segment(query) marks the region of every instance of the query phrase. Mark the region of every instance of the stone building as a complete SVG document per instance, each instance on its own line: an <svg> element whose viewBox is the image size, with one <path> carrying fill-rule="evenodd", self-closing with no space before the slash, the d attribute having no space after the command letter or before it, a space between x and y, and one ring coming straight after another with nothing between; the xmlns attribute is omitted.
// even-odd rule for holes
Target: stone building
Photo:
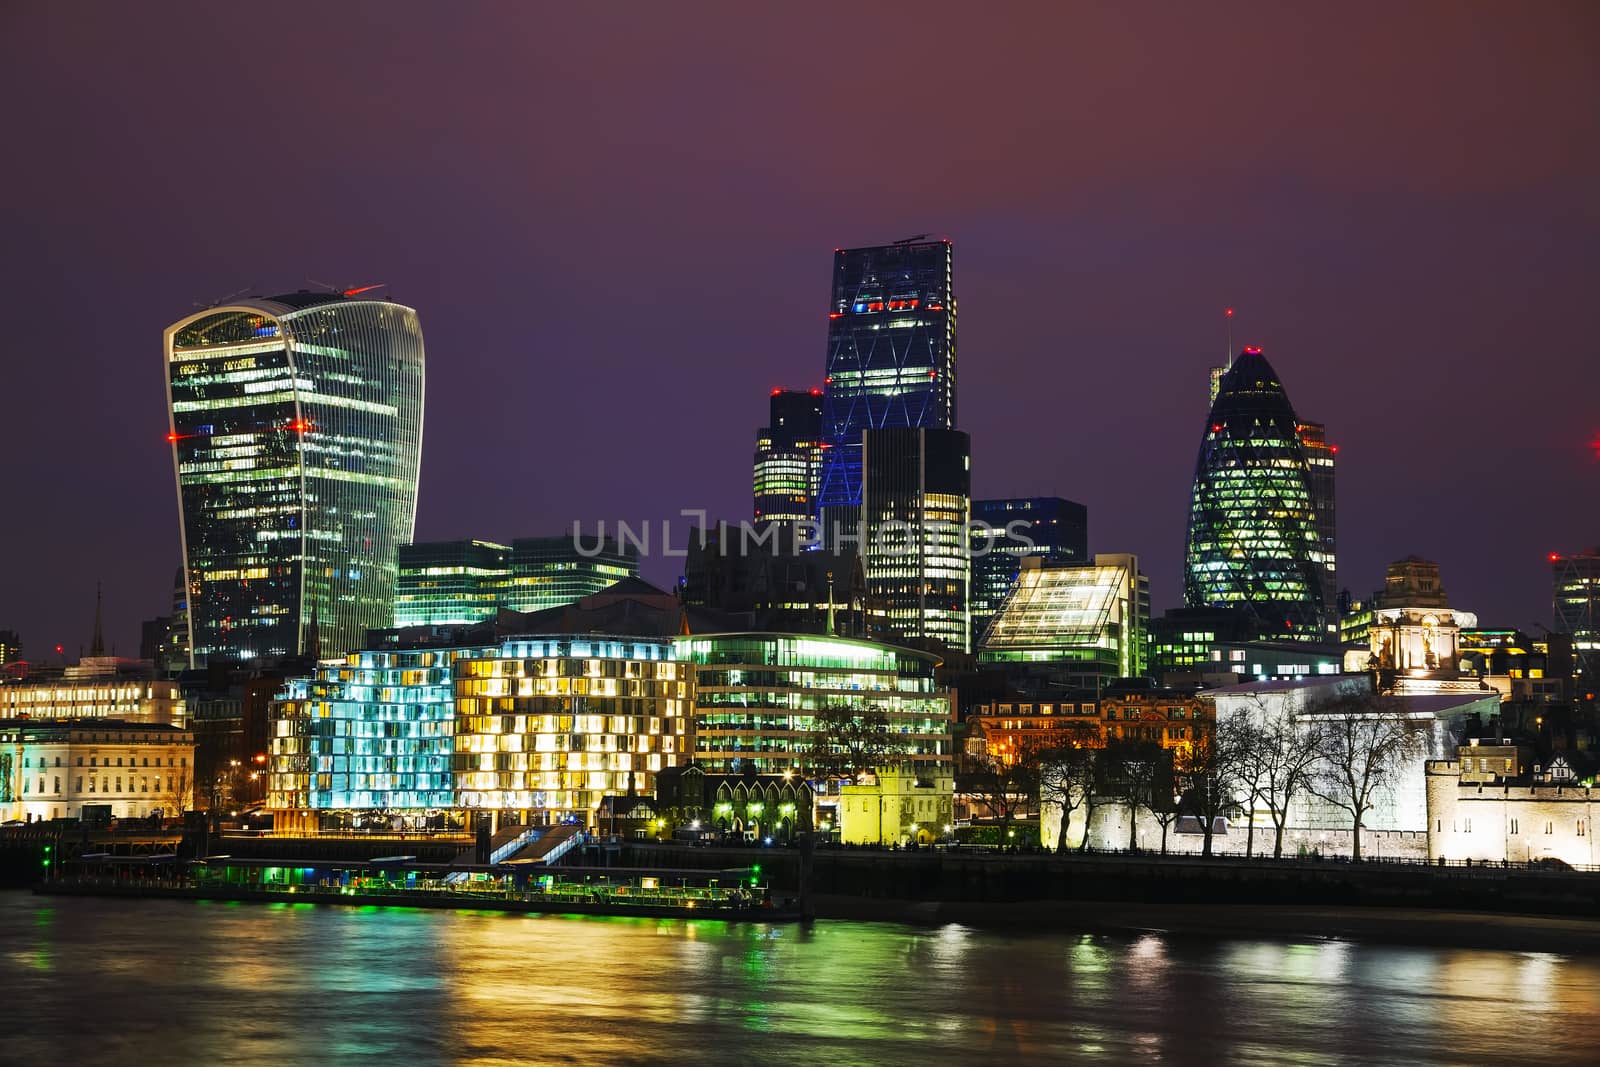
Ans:
<svg viewBox="0 0 1600 1067"><path fill-rule="evenodd" d="M841 787L838 809L840 839L843 844L865 845L930 844L947 836L953 831L954 779L947 767L901 767L879 768L875 773L860 775L856 784Z"/></svg>
<svg viewBox="0 0 1600 1067"><path fill-rule="evenodd" d="M97 812L108 818L174 817L193 806L193 734L172 725L107 719L81 719L70 721L0 720L0 818L31 821L60 818L92 818Z"/></svg>
<svg viewBox="0 0 1600 1067"><path fill-rule="evenodd" d="M1600 851L1595 838L1595 815L1600 812L1600 788L1578 783L1577 778L1528 767L1526 752L1509 745L1464 744L1454 759L1427 762L1428 858L1450 861L1501 862L1553 861L1572 866L1600 865Z"/></svg>

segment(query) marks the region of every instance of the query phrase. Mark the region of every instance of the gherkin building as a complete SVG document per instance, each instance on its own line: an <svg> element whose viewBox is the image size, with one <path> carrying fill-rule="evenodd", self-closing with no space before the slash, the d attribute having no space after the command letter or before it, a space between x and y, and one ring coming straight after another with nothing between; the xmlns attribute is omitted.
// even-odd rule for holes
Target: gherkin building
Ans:
<svg viewBox="0 0 1600 1067"><path fill-rule="evenodd" d="M1187 535L1185 599L1189 607L1239 608L1251 613L1260 639L1326 640L1328 612L1322 578L1327 550L1317 524L1317 501L1306 454L1299 435L1297 416L1274 369L1257 348L1246 348L1222 377L1203 436L1196 465Z"/></svg>

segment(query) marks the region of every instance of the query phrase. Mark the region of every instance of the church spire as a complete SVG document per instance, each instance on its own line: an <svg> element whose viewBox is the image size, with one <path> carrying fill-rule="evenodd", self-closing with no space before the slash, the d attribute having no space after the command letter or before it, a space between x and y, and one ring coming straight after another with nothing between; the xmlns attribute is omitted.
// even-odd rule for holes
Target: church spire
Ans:
<svg viewBox="0 0 1600 1067"><path fill-rule="evenodd" d="M105 644L103 634L103 602L102 585L97 580L96 604L92 639L89 653L91 657L101 657L105 655Z"/></svg>

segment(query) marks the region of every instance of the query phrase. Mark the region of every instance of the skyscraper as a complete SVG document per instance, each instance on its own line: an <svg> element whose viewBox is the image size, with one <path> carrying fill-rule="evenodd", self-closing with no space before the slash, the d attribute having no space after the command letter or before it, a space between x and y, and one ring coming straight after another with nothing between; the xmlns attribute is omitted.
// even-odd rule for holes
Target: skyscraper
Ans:
<svg viewBox="0 0 1600 1067"><path fill-rule="evenodd" d="M568 605L638 573L639 553L609 537L579 546L571 536L520 538L507 545L481 540L463 540L402 545L398 551L398 572L393 614L395 627L465 625L493 618L499 610L533 612Z"/></svg>
<svg viewBox="0 0 1600 1067"><path fill-rule="evenodd" d="M1573 653L1583 692L1593 692L1600 675L1600 546L1589 551L1568 555L1552 554L1550 560L1552 564L1554 593L1554 632L1572 636Z"/></svg>
<svg viewBox="0 0 1600 1067"><path fill-rule="evenodd" d="M1246 348L1222 378L1201 443L1195 471L1187 538L1185 601L1191 608L1240 606L1250 611L1262 638L1327 640L1322 538L1319 532L1311 473L1299 432L1300 423L1275 371L1257 348Z"/></svg>
<svg viewBox="0 0 1600 1067"><path fill-rule="evenodd" d="M974 501L971 507L973 549L971 584L972 647L976 648L987 626L998 613L1016 580L1023 557L1035 555L1054 561L1081 563L1087 559L1087 509L1081 504L1055 496Z"/></svg>
<svg viewBox="0 0 1600 1067"><path fill-rule="evenodd" d="M816 514L816 497L821 477L822 390L772 390L769 425L759 431L753 468L754 518L759 521L795 521L813 519Z"/></svg>
<svg viewBox="0 0 1600 1067"><path fill-rule="evenodd" d="M964 652L970 648L969 607L970 562L967 525L970 502L970 445L967 433L951 430L898 428L865 431L861 535L869 626L876 621L903 639L937 641Z"/></svg>
<svg viewBox="0 0 1600 1067"><path fill-rule="evenodd" d="M1338 641L1338 588L1336 541L1336 462L1338 447L1327 442L1325 425L1313 422L1300 422L1297 426L1297 434L1305 456L1318 540L1320 583L1323 607L1323 641Z"/></svg>
<svg viewBox="0 0 1600 1067"><path fill-rule="evenodd" d="M164 341L172 452L178 495L189 608L192 663L303 654L314 625L325 655L356 648L365 630L391 623L397 547L413 538L422 431L424 376L423 340L415 311L383 300L353 299L355 293L301 293L234 301L188 316L167 328Z"/></svg>
<svg viewBox="0 0 1600 1067"><path fill-rule="evenodd" d="M1129 554L1096 554L1091 562L1061 563L1038 557L1023 558L1016 582L997 619L985 634L979 653L980 662L1006 664L1015 681L1030 673L1053 678L1059 684L1094 690L1117 678L1145 675L1150 604L1148 579L1140 572L1137 557Z"/></svg>
<svg viewBox="0 0 1600 1067"><path fill-rule="evenodd" d="M952 284L952 246L948 240L926 240L923 236L884 246L837 250L834 259L823 424L826 446L817 508L855 508L862 503L862 434L864 430L896 428L953 429L956 425L956 304Z"/></svg>

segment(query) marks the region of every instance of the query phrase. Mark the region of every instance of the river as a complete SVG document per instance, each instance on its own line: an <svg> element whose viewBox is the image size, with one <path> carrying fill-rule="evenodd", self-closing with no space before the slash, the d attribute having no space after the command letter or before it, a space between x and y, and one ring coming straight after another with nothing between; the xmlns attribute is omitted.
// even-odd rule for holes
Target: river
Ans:
<svg viewBox="0 0 1600 1067"><path fill-rule="evenodd" d="M825 921L810 928L638 919L590 919L459 911L52 898L0 892L0 993L4 1006L0 1062L37 1065L253 1063L290 1064L851 1064L1146 1063L1294 1064L1375 1063L1593 1063L1600 1032L1600 960L1590 957L1351 944L1008 932Z"/></svg>

